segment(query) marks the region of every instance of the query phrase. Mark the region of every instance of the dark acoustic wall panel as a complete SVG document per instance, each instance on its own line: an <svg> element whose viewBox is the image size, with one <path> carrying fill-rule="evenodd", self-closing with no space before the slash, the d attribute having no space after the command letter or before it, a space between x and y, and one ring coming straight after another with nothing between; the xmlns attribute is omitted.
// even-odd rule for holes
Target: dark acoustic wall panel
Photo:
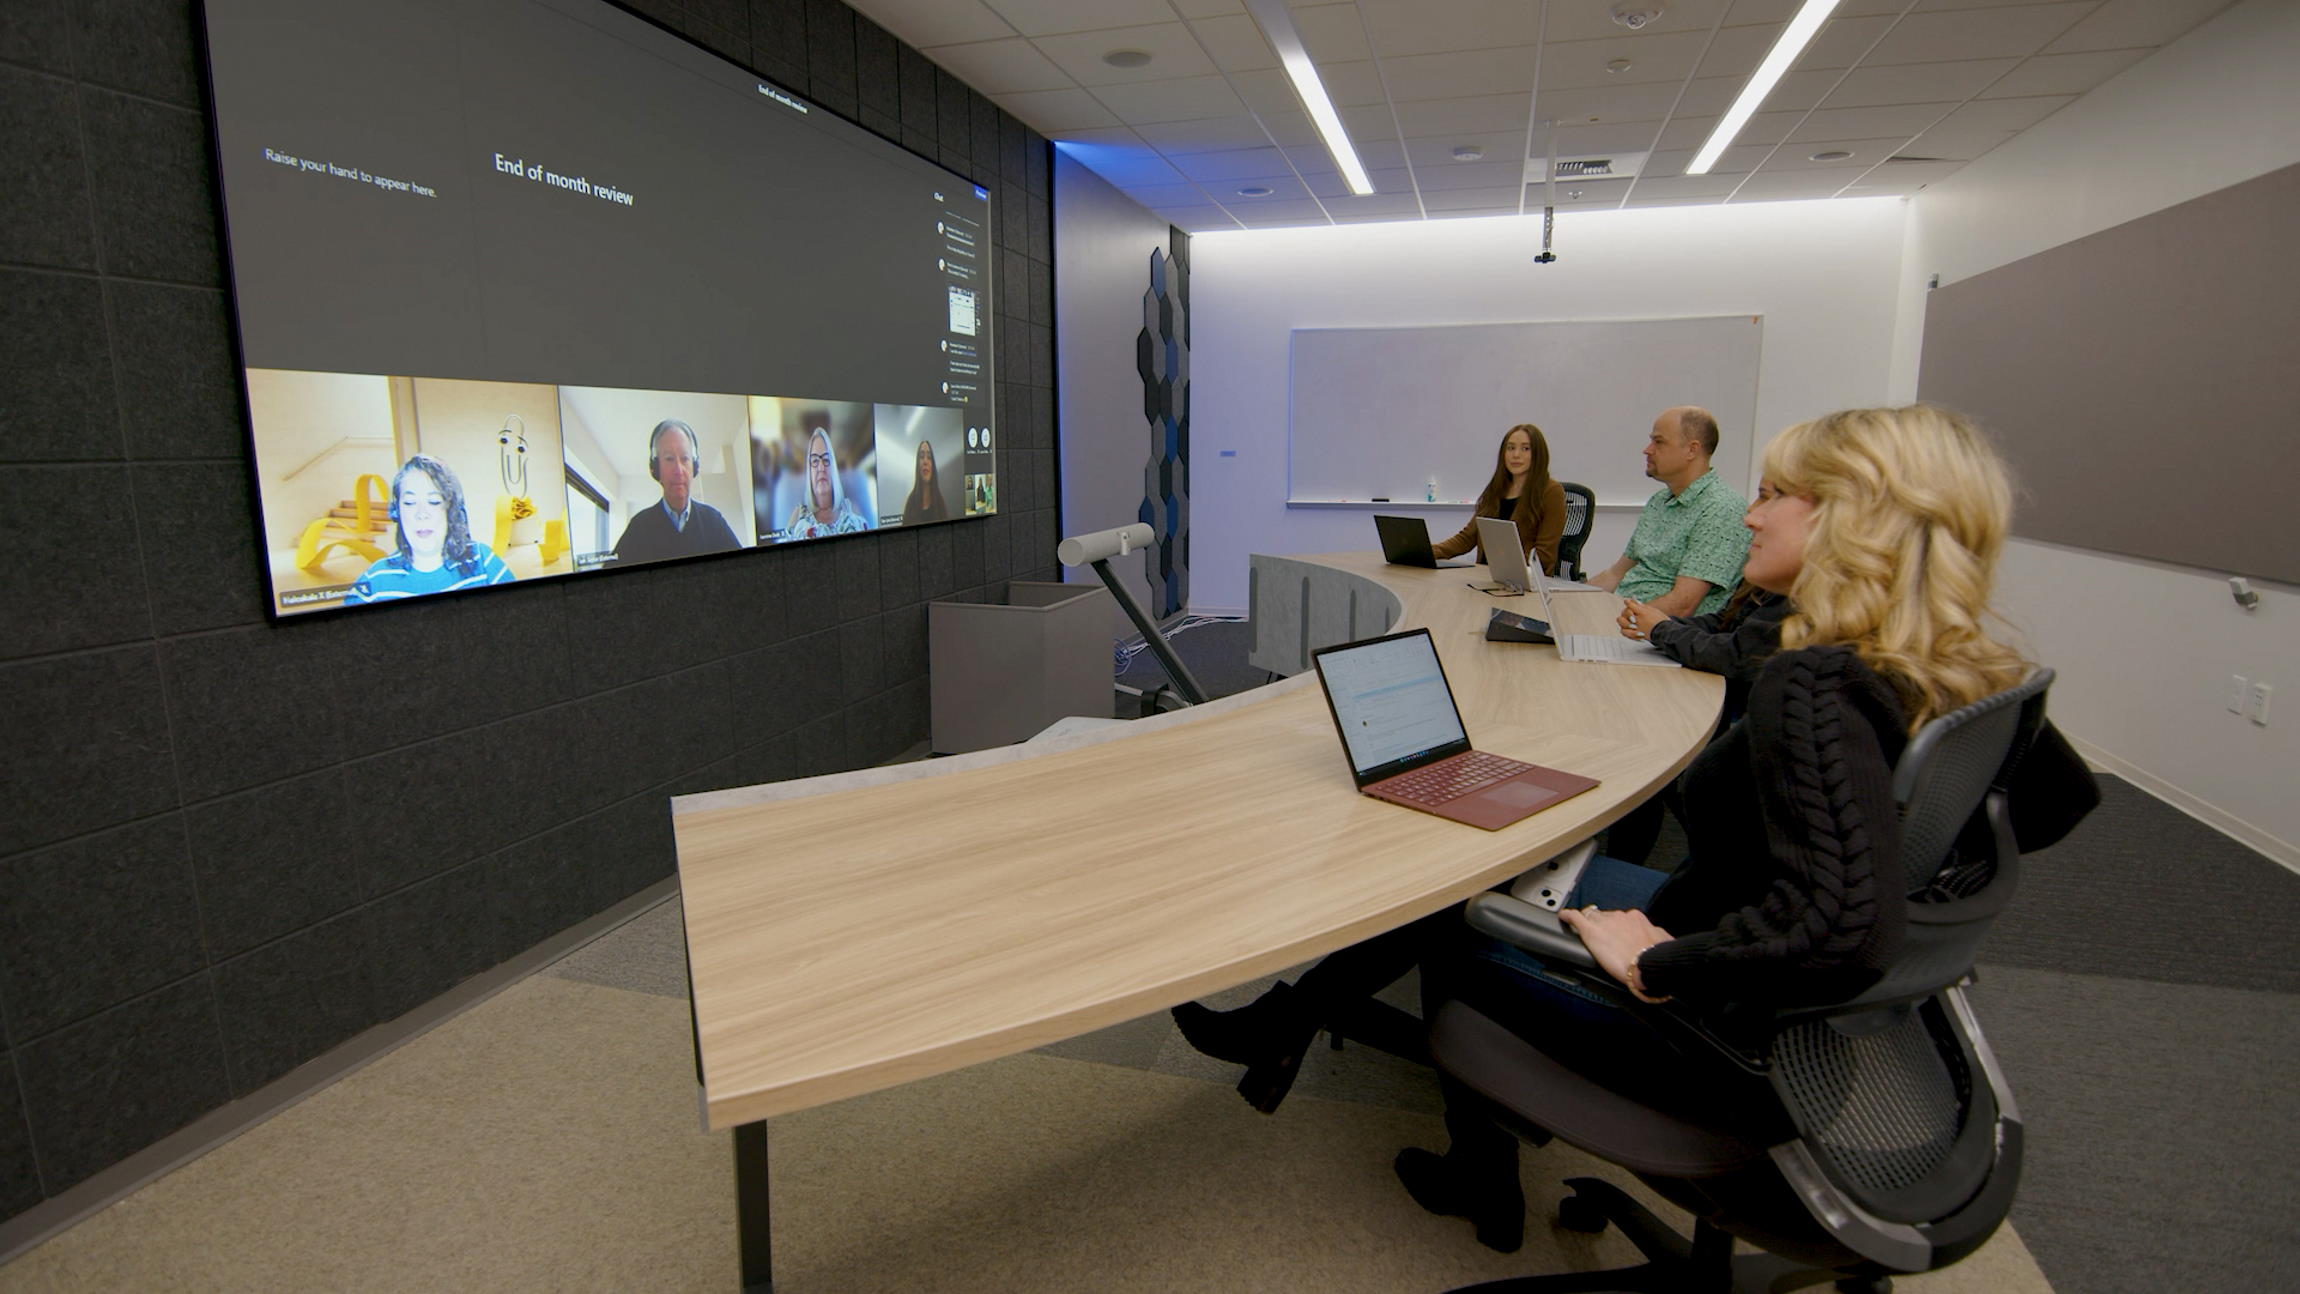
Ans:
<svg viewBox="0 0 2300 1294"><path fill-rule="evenodd" d="M2300 533L2292 519L2286 465L2300 364L2300 261L2292 242L2300 205L2300 167L2294 165L1934 290L1928 299L1919 398L1963 410L1991 429L2022 481L2015 531L2025 538L2300 584Z"/></svg>
<svg viewBox="0 0 2300 1294"><path fill-rule="evenodd" d="M396 608L391 616L266 620L191 0L10 0L0 27L0 623L0 692L10 702L0 753L0 1221L18 1215L206 1113L665 877L674 868L667 796L871 765L926 737L926 602L997 595L1009 578L1058 579L1052 368L1032 360L1053 322L1047 141L834 0L640 0L634 10L972 177L998 195L995 245L1016 267L999 319L1002 515L984 521L859 536L599 579L545 583Z"/></svg>

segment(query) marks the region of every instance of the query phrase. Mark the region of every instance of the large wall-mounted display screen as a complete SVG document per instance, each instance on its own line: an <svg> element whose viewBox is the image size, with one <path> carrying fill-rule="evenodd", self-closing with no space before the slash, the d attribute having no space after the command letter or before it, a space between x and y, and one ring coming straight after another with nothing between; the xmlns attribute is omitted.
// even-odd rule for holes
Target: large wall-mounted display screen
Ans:
<svg viewBox="0 0 2300 1294"><path fill-rule="evenodd" d="M206 0L205 21L220 172L273 609L281 615L990 513L996 509L988 192L602 0Z"/></svg>

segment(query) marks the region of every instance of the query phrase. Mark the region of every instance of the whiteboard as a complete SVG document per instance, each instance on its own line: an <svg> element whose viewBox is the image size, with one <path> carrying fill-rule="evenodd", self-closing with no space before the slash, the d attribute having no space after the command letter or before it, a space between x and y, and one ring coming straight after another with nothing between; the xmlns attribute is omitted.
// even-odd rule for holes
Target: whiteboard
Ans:
<svg viewBox="0 0 2300 1294"><path fill-rule="evenodd" d="M1677 404L1701 405L1717 416L1722 438L1715 465L1720 477L1746 497L1762 336L1761 315L1685 319L1524 323L1396 328L1299 329L1292 332L1288 502L1422 501L1434 475L1438 502L1473 501L1493 471L1497 447L1506 428L1528 421L1541 427L1550 447L1552 478L1591 486L1600 505L1639 505L1659 486L1644 475L1641 452L1657 414Z"/></svg>

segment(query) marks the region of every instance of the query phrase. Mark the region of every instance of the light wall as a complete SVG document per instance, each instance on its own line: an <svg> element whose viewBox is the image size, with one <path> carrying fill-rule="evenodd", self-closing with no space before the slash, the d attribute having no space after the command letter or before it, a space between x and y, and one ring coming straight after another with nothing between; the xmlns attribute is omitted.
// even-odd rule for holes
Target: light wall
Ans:
<svg viewBox="0 0 2300 1294"><path fill-rule="evenodd" d="M1369 512L1286 508L1290 334L1294 329L1759 314L1765 328L1755 428L1726 426L1719 458L1746 469L1765 437L1794 422L1839 407L1878 403L1890 382L1906 204L1898 199L1666 208L1561 215L1556 234L1557 263L1538 265L1539 217L1200 234L1193 239L1195 334L1193 609L1205 612L1245 609L1247 556L1353 550L1374 546ZM1644 371L1633 354L1586 380L1625 384L1647 395L1654 413L1679 401L1665 373ZM1634 509L1604 510L1584 553L1584 566L1599 569L1617 558L1635 521ZM1619 454L1639 455L1649 424L1619 427ZM1460 528L1465 512L1426 513L1440 535ZM1559 479L1575 479L1574 462L1552 464ZM1458 470L1481 477L1491 466L1482 459Z"/></svg>
<svg viewBox="0 0 2300 1294"><path fill-rule="evenodd" d="M2102 763L2292 868L2300 863L2300 706L2300 588L2254 581L2262 604L2249 613L2236 605L2221 573L2016 540L2004 565L1998 604L2028 632L2037 655L2059 670L2052 706L2059 724ZM1926 284L1935 273L1947 284L2300 161L2300 7L2287 0L2247 0L1913 200L1892 389L1895 400L1915 395ZM2237 675L2272 682L2280 692L2265 729L2226 711L2230 679ZM2281 462L2284 438L2262 429L2262 465ZM2166 490L2180 489L2177 461L2167 461Z"/></svg>

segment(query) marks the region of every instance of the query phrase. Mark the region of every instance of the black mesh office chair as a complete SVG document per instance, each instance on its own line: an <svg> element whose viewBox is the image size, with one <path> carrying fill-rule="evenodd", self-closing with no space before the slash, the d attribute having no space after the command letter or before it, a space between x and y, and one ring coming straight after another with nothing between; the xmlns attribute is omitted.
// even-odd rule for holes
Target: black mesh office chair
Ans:
<svg viewBox="0 0 2300 1294"><path fill-rule="evenodd" d="M2021 685L1932 721L1913 738L1897 767L1893 792L1902 806L1905 870L1912 883L1905 952L1878 985L1846 1004L1775 1013L1729 1043L1671 1007L1641 1008L1658 1026L1686 1032L1772 1085L1783 1116L1772 1131L1708 1127L1620 1096L1558 1063L1463 1002L1445 1002L1433 1016L1429 1045L1438 1066L1485 1099L1499 1122L1538 1144L1554 1136L1624 1167L1698 1220L1688 1240L1607 1182L1580 1177L1560 1207L1560 1225L1594 1233L1613 1223L1648 1257L1640 1267L1493 1282L1474 1289L1549 1294L1578 1290L1792 1290L1835 1280L1842 1291L1889 1291L1891 1274L1930 1271L1959 1260L1988 1240L2010 1207L2023 1155L2021 1118L1962 992L1983 934L2011 896L2019 870L2005 785L2041 728L2051 671L2041 670ZM1550 912L1503 894L1484 894L1469 905L1471 925L1612 985ZM1735 1237L1766 1251L1736 1258Z"/></svg>
<svg viewBox="0 0 2300 1294"><path fill-rule="evenodd" d="M1587 486L1570 482L1559 482L1565 498L1565 524L1559 541L1556 574L1562 578L1579 581L1583 578L1580 565L1581 555L1594 523L1595 500L1593 491Z"/></svg>

